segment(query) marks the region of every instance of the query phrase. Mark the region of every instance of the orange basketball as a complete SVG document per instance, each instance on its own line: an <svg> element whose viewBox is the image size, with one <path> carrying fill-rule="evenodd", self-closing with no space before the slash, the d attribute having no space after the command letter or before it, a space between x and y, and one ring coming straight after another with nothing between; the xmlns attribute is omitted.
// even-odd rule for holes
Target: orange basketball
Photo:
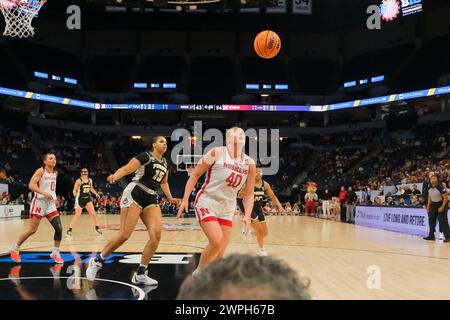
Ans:
<svg viewBox="0 0 450 320"><path fill-rule="evenodd" d="M258 56L265 59L270 59L275 57L279 52L281 48L281 42L280 38L277 33L269 30L266 30L259 33L256 37L254 41L254 49Z"/></svg>

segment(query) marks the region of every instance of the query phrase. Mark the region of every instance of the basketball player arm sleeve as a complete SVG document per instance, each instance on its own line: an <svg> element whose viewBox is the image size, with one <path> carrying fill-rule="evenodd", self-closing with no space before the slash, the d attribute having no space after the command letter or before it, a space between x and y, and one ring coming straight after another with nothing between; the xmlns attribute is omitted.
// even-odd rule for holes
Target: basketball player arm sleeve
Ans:
<svg viewBox="0 0 450 320"><path fill-rule="evenodd" d="M255 185L256 167L256 166L253 160L252 162L249 166L249 171L246 183L243 189L243 199L245 211L244 215L246 219L247 218L250 219L253 210L254 202L254 189Z"/></svg>
<svg viewBox="0 0 450 320"><path fill-rule="evenodd" d="M268 195L272 201L278 208L281 211L285 210L284 209L276 195L274 193L269 183L265 182L264 181L265 188Z"/></svg>
<svg viewBox="0 0 450 320"><path fill-rule="evenodd" d="M37 193L44 195L45 193L38 187L38 183L42 176L43 176L44 170L43 168L38 168L32 177L29 183L29 189L34 192Z"/></svg>

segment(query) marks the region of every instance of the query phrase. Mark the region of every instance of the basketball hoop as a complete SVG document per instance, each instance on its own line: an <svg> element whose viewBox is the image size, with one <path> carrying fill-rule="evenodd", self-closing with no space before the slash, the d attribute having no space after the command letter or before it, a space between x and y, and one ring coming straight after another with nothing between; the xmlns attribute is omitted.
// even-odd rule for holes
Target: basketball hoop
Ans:
<svg viewBox="0 0 450 320"><path fill-rule="evenodd" d="M38 14L41 8L47 0L0 0L0 9L5 17L6 27L3 35L6 36L24 38L34 36L34 29L32 25L32 21Z"/></svg>

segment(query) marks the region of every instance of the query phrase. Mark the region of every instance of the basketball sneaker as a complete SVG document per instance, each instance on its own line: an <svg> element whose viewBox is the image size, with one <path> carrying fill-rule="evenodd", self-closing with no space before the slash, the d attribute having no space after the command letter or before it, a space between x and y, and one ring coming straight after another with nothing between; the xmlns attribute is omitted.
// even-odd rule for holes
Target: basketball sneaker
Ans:
<svg viewBox="0 0 450 320"><path fill-rule="evenodd" d="M89 261L87 270L86 271L86 277L87 277L89 281L94 281L95 278L97 273L103 266L102 262L96 261L96 258L91 258Z"/></svg>
<svg viewBox="0 0 450 320"><path fill-rule="evenodd" d="M96 290L93 288L87 292L86 295L86 299L89 300L99 300L98 296L97 295Z"/></svg>
<svg viewBox="0 0 450 320"><path fill-rule="evenodd" d="M19 265L14 267L10 270L8 277L12 282L16 285L20 284L20 271L22 266Z"/></svg>
<svg viewBox="0 0 450 320"><path fill-rule="evenodd" d="M266 249L260 249L259 254L259 256L263 257L268 256L268 253L264 250Z"/></svg>
<svg viewBox="0 0 450 320"><path fill-rule="evenodd" d="M12 250L14 249L10 250L10 257L14 262L19 263L21 262L20 253L19 255L19 250Z"/></svg>
<svg viewBox="0 0 450 320"><path fill-rule="evenodd" d="M98 227L97 229L96 227L95 232L97 236L102 236L103 234Z"/></svg>
<svg viewBox="0 0 450 320"><path fill-rule="evenodd" d="M69 240L73 239L72 238L72 231L71 230L67 230L66 233L66 238Z"/></svg>
<svg viewBox="0 0 450 320"><path fill-rule="evenodd" d="M54 278L58 278L60 277L60 273L63 267L61 264L55 264L54 266L50 268L50 272L51 272Z"/></svg>
<svg viewBox="0 0 450 320"><path fill-rule="evenodd" d="M59 251L54 250L51 254L50 257L54 259L55 263L60 264L64 264L64 261L61 256Z"/></svg>
<svg viewBox="0 0 450 320"><path fill-rule="evenodd" d="M158 285L158 281L149 277L148 276L148 271L146 270L144 274L142 274L138 275L137 272L135 272L132 278L132 283L135 284L150 286L153 286Z"/></svg>
<svg viewBox="0 0 450 320"><path fill-rule="evenodd" d="M139 298L140 298L142 290L144 293L143 301L144 300L149 300L148 294L152 291L158 288L157 284L152 286L145 286L141 288L139 288L140 290L134 287L131 289L134 297L138 299Z"/></svg>

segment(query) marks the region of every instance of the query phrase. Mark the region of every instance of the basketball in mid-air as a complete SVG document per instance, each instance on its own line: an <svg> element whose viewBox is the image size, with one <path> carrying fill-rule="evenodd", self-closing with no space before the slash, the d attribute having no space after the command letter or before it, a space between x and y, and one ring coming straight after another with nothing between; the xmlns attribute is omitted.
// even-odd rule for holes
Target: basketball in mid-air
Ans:
<svg viewBox="0 0 450 320"><path fill-rule="evenodd" d="M258 56L265 59L270 59L275 57L279 52L281 48L281 40L277 33L270 30L266 30L259 33L256 37L254 41L254 49Z"/></svg>

